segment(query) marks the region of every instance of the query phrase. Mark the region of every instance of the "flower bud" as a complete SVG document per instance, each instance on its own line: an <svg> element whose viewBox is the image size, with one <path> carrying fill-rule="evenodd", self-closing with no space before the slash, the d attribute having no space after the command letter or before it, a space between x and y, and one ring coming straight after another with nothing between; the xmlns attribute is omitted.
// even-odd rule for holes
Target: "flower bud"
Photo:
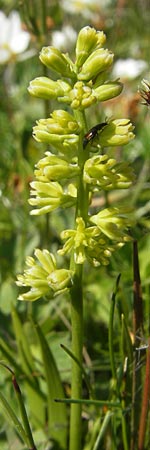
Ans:
<svg viewBox="0 0 150 450"><path fill-rule="evenodd" d="M101 47L104 43L106 39L106 37L103 31L97 31L93 28L87 26L83 28L79 32L76 45L76 65L78 68L81 67L84 62L93 51Z"/></svg>
<svg viewBox="0 0 150 450"><path fill-rule="evenodd" d="M112 63L113 61L113 54L109 51L106 49L100 48L102 49L95 50L87 59L83 65L80 72L79 71L78 78L79 80L88 81L93 79L100 73L108 69Z"/></svg>
<svg viewBox="0 0 150 450"><path fill-rule="evenodd" d="M47 66L48 68L53 70L65 77L69 78L73 78L75 77L74 66L72 62L68 56L64 54L63 54L57 49L51 46L47 46L49 47L43 47L39 57L43 64Z"/></svg>
<svg viewBox="0 0 150 450"><path fill-rule="evenodd" d="M108 124L102 131L99 135L99 140L100 144L102 147L113 146L119 146L127 144L135 137L133 133L134 128L129 119L115 119L117 120L110 121Z"/></svg>
<svg viewBox="0 0 150 450"><path fill-rule="evenodd" d="M73 282L73 278L74 272L70 270L64 269L58 269L54 271L47 277L48 284L53 291L58 294L71 287L72 287Z"/></svg>
<svg viewBox="0 0 150 450"><path fill-rule="evenodd" d="M119 95L122 91L123 87L122 83L118 82L107 82L97 87L95 89L93 85L93 87L94 93L98 101L105 101L115 97Z"/></svg>
<svg viewBox="0 0 150 450"><path fill-rule="evenodd" d="M85 85L82 81L78 81L74 86L72 90L69 94L71 102L71 107L74 109L83 109L87 108L96 102L96 98L93 93L89 82L89 85Z"/></svg>
<svg viewBox="0 0 150 450"><path fill-rule="evenodd" d="M38 77L36 78L30 82L28 89L29 93L33 96L42 98L47 99L55 99L58 97L64 96L65 93L65 95L71 90L71 86L67 83L61 80L54 81L50 79L47 77Z"/></svg>
<svg viewBox="0 0 150 450"><path fill-rule="evenodd" d="M61 134L74 133L79 133L80 131L80 127L78 123L73 116L66 111L62 110L54 110L52 114L51 113L51 117L53 121L53 123L58 123L61 128Z"/></svg>

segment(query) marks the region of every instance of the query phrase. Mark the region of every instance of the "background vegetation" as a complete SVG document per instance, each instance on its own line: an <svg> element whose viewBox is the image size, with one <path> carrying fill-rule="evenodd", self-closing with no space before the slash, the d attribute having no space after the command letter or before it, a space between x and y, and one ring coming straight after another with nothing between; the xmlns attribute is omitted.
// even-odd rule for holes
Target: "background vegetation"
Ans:
<svg viewBox="0 0 150 450"><path fill-rule="evenodd" d="M99 205L121 202L132 205L136 209L137 223L131 234L138 242L143 304L143 326L139 333L139 346L144 348L140 358L141 369L138 391L139 397L144 382L146 345L149 334L150 318L149 293L150 289L150 261L149 257L150 239L150 167L149 162L150 118L147 106L142 105L139 90L143 78L149 80L149 42L150 0L116 1L48 1L0 1L0 9L7 15L15 9L19 12L25 29L31 34L28 50L18 56L13 55L5 64L0 63L0 96L1 100L0 115L0 135L1 139L0 166L0 331L1 358L14 371L21 388L38 450L65 448L49 438L46 403L47 395L47 375L43 368L42 343L33 321L39 324L50 350L49 358L51 370L54 370L53 356L59 371L66 396L70 397L70 358L60 347L60 343L70 347L70 310L69 299L64 296L48 303L40 300L32 304L17 301L18 289L15 284L16 274L24 269L25 256L33 254L34 248L48 247L49 251L55 252L59 245L59 233L62 229L71 227L71 215L56 211L52 216L32 218L29 214L30 208L28 204L29 192L29 184L33 177L34 166L43 154L43 145L39 145L32 139L32 128L36 120L49 114L55 107L54 100L50 105L37 99L30 98L27 90L30 80L42 74L42 68L38 58L39 51L43 45L61 45L60 49L73 53L76 33L85 25L91 25L107 34L107 46L115 55L115 60L125 60L124 72L119 76L125 85L122 95L115 100L105 102L101 111L101 106L93 107L89 114L89 128L107 117L128 117L134 125L136 138L122 150L115 149L118 158L130 161L136 175L134 187L120 198L114 193L105 198L96 198L92 207L95 212ZM113 256L110 266L94 270L86 265L84 281L85 285L84 324L84 361L91 385L94 386L96 399L107 400L113 391L110 358L108 347L108 333L111 304L111 297L119 272L121 274L114 318L113 346L118 369L121 359L121 338L122 334L121 313L126 317L130 338L134 334L133 319L134 296L133 291L133 245L129 243ZM122 441L118 412L114 413L116 420L116 435L112 436L109 426L101 444L94 447L95 437L98 433L98 420L103 420L104 410L100 413L92 406L83 406L83 448L87 450L94 449L124 449ZM0 449L23 450L28 448L10 421L7 410L2 402L0 406ZM5 367L0 367L0 390L19 418L20 414L10 375ZM150 443L150 429L147 425L144 450L148 450ZM132 70L140 59L146 64L133 75ZM67 27L71 27L69 33L69 38L64 39ZM84 382L83 397L87 398L87 388ZM135 350L136 369L138 369L137 355ZM62 31L60 39L55 31ZM130 66L128 58L133 58ZM53 377L57 377L57 369Z"/></svg>

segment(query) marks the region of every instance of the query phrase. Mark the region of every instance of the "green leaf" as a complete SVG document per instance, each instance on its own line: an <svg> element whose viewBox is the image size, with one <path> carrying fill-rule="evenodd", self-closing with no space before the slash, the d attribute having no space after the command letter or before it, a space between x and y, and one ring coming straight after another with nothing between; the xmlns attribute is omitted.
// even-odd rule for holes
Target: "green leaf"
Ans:
<svg viewBox="0 0 150 450"><path fill-rule="evenodd" d="M24 442L29 446L28 436L27 436L25 431L21 423L18 419L16 415L10 405L5 398L1 392L0 393L0 400L9 418L13 423L17 431L21 437Z"/></svg>
<svg viewBox="0 0 150 450"><path fill-rule="evenodd" d="M46 340L39 325L38 324L34 324L40 344L43 361L46 379L47 383L48 397L48 424L50 436L53 440L60 444L60 448L65 450L67 445L67 406L63 403L56 403L54 398L63 398L64 394L62 385L57 367L53 356Z"/></svg>

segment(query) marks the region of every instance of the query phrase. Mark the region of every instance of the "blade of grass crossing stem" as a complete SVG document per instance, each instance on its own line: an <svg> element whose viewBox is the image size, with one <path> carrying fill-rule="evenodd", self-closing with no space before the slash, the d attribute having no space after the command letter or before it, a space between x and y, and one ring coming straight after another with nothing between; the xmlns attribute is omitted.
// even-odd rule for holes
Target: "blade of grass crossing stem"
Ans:
<svg viewBox="0 0 150 450"><path fill-rule="evenodd" d="M18 419L16 415L10 405L1 392L0 393L0 400L3 406L7 416L12 422L18 433L25 444L29 447L29 445L28 436L27 436L25 431L21 423Z"/></svg>
<svg viewBox="0 0 150 450"><path fill-rule="evenodd" d="M64 394L62 385L58 370L53 356L46 340L39 325L34 323L35 330L36 330L40 345L45 373L46 383L47 381L48 399L48 422L50 437L60 445L62 449L66 450L67 446L67 406L63 403L57 403L53 400L58 397L63 398Z"/></svg>
<svg viewBox="0 0 150 450"><path fill-rule="evenodd" d="M30 447L31 448L34 450L36 450L36 447L35 447L32 434L29 422L25 407L23 399L20 388L14 375L12 378L14 388L18 401L20 411L22 419L23 425L24 423L24 428L28 437L28 439Z"/></svg>
<svg viewBox="0 0 150 450"><path fill-rule="evenodd" d="M122 322L122 325L124 337L124 343L127 355L129 360L129 364L132 364L133 362L133 347L131 339L128 328L126 321L126 319L124 315L122 314L121 318Z"/></svg>
<svg viewBox="0 0 150 450"><path fill-rule="evenodd" d="M113 378L116 391L118 391L117 377L116 372L115 362L114 347L113 332L114 318L114 314L116 297L118 290L119 283L121 274L118 275L116 282L116 286L115 290L112 295L111 302L110 314L109 323L109 350L111 367L112 375Z"/></svg>
<svg viewBox="0 0 150 450"><path fill-rule="evenodd" d="M30 426L29 422L24 403L21 391L14 373L12 369L5 363L4 364L1 360L0 365L3 367L10 373L12 377L12 381L14 389L17 399L22 420L24 427L23 429L22 425L9 405L6 399L1 394L1 398L5 407L5 408L11 417L19 433L19 430L21 435L25 443L29 446L29 450L37 450L35 446Z"/></svg>
<svg viewBox="0 0 150 450"><path fill-rule="evenodd" d="M88 377L86 373L86 370L85 370L83 365L81 364L80 363L76 357L75 356L70 349L68 349L65 345L61 344L61 348L71 357L69 358L72 358L81 369L83 374L86 385L90 395L91 395L92 399L94 396L93 390Z"/></svg>
<svg viewBox="0 0 150 450"><path fill-rule="evenodd" d="M106 433L107 429L108 426L112 415L112 411L107 411L107 412L104 418L102 425L101 425L99 433L96 440L95 445L94 444L93 450L100 450L101 448L102 440Z"/></svg>
<svg viewBox="0 0 150 450"><path fill-rule="evenodd" d="M122 409L121 423L122 425L122 435L123 449L125 450L129 450L128 441L127 423L126 418L124 412L127 405L126 404L126 390L128 393L127 380L128 358L125 346L126 340L125 342L126 334L125 336L126 330L126 329L124 325L124 317L122 313L121 320L121 335L120 344L121 342L120 348L121 356L122 364L121 362L122 368L122 374L121 376L119 390L120 388L120 394Z"/></svg>

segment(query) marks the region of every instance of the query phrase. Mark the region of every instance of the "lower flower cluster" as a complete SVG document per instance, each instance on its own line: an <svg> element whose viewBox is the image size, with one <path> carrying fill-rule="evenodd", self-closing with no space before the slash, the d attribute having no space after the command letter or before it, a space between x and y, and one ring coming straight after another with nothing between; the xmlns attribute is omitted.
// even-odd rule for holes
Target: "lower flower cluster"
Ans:
<svg viewBox="0 0 150 450"><path fill-rule="evenodd" d="M36 249L35 254L36 259L32 257L27 257L26 262L27 269L25 270L23 275L18 275L16 284L19 286L29 288L27 292L19 295L19 300L34 301L44 296L48 296L48 300L52 298L57 294L57 295L65 291L71 287L73 282L73 271L65 269L57 269L55 256L46 249L42 250Z"/></svg>

